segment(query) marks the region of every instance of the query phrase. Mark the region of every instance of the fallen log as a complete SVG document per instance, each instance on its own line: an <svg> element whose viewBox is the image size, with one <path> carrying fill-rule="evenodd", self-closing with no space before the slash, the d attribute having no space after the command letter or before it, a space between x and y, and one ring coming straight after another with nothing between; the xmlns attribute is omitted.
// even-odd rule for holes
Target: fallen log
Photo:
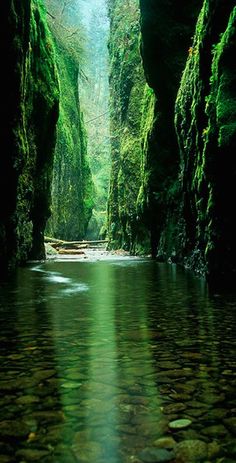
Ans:
<svg viewBox="0 0 236 463"><path fill-rule="evenodd" d="M61 248L68 248L81 249L85 249L90 247L88 243L72 242L65 242L61 244L56 244Z"/></svg>
<svg viewBox="0 0 236 463"><path fill-rule="evenodd" d="M80 250L70 249L59 249L58 252L58 254L63 255L85 255L85 253L84 252Z"/></svg>
<svg viewBox="0 0 236 463"><path fill-rule="evenodd" d="M84 246L89 245L87 246L94 245L107 244L108 242L108 240L96 240L90 241L86 240L78 241L71 241L61 240L49 237L45 237L44 239L45 243L49 243L52 247L52 245L65 246Z"/></svg>
<svg viewBox="0 0 236 463"><path fill-rule="evenodd" d="M72 249L76 250L83 249L88 249L89 247L89 245L79 245L68 243L61 243L63 244L57 243L53 243L54 242L50 243L46 243L48 244L52 247L57 250L62 249Z"/></svg>
<svg viewBox="0 0 236 463"><path fill-rule="evenodd" d="M108 240L98 240L90 241L84 240L82 241L62 241L58 244L71 245L90 245L103 244L107 244L108 242Z"/></svg>
<svg viewBox="0 0 236 463"><path fill-rule="evenodd" d="M56 244L60 244L64 243L64 240L61 240L50 237L45 236L44 238L44 242L49 244L52 245L52 243L54 244L58 243Z"/></svg>
<svg viewBox="0 0 236 463"><path fill-rule="evenodd" d="M68 249L87 249L91 247L97 247L102 246L108 243L108 240L83 241L65 241L54 238L46 237L45 235L44 241L55 249L59 249L63 248Z"/></svg>

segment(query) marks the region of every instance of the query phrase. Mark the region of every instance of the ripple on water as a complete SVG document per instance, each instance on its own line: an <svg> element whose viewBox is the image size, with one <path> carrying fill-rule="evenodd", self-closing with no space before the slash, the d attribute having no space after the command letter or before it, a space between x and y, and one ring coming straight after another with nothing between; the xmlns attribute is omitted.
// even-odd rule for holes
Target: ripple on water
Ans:
<svg viewBox="0 0 236 463"><path fill-rule="evenodd" d="M69 287L61 290L61 293L65 295L75 294L78 293L86 291L88 291L89 288L88 285L84 284L80 283L82 284L73 284Z"/></svg>
<svg viewBox="0 0 236 463"><path fill-rule="evenodd" d="M44 278L49 281L55 283L59 283L66 284L71 283L71 279L66 277L64 277L60 275L51 274L50 272L46 273L45 271L46 274Z"/></svg>
<svg viewBox="0 0 236 463"><path fill-rule="evenodd" d="M43 279L47 281L48 282L57 284L68 285L67 287L60 290L60 294L54 295L50 295L49 298L52 299L56 299L60 298L61 295L67 296L86 291L90 288L86 284L82 283L75 283L71 278L63 276L60 272L50 271L44 270L41 266L37 266L30 269L36 272L43 273Z"/></svg>

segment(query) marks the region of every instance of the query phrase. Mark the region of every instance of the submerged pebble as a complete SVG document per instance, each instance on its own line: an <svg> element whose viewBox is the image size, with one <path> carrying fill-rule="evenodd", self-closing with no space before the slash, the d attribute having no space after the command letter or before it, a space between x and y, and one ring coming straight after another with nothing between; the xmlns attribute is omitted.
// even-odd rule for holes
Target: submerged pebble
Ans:
<svg viewBox="0 0 236 463"><path fill-rule="evenodd" d="M121 273L111 263L99 277L99 284L96 288L91 283L96 268L88 266L78 273L78 278L88 278L91 291L73 295L66 311L64 299L60 300L51 283L49 288L40 278L41 272L34 272L37 277L30 291L30 304L22 289L18 292L14 310L0 311L1 331L0 424L0 463L22 462L59 463L227 463L236 461L236 446L234 440L236 432L236 380L235 343L233 332L229 339L222 335L234 322L230 310L224 309L224 319L222 315L222 307L211 307L210 318L206 308L212 303L204 299L204 310L198 311L202 307L201 298L194 297L196 306L189 308L180 289L175 286L163 295L155 286L149 303L146 292L146 283L142 287L146 272L137 266ZM196 330L196 316L203 327L208 325L214 312L214 330ZM77 278L77 267L68 265L68 275L65 269L65 278ZM16 312L18 333L11 337ZM38 301L40 297L45 299L39 311ZM37 306L37 325L35 321L36 311L31 309ZM107 287L107 275L111 280L111 285ZM178 300L178 311L172 316ZM53 271L57 270L57 264L53 264ZM139 305L136 295L142 299ZM171 294L174 290L174 303ZM32 298L35 293L35 306Z"/></svg>
<svg viewBox="0 0 236 463"><path fill-rule="evenodd" d="M30 430L29 426L22 421L18 421L14 420L14 421L7 420L5 421L0 422L0 437L11 437L16 438L25 437L29 434Z"/></svg>
<svg viewBox="0 0 236 463"><path fill-rule="evenodd" d="M144 463L166 463L170 462L174 459L175 455L173 451L171 451L164 449L160 449L153 447L149 447L151 448L147 448L140 452L139 457Z"/></svg>
<svg viewBox="0 0 236 463"><path fill-rule="evenodd" d="M16 452L16 456L22 458L27 461L32 462L40 460L48 455L49 453L48 451L36 449L21 449Z"/></svg>
<svg viewBox="0 0 236 463"><path fill-rule="evenodd" d="M20 405L29 405L34 403L38 403L39 402L39 398L37 396L29 395L25 395L16 399L16 403Z"/></svg>
<svg viewBox="0 0 236 463"><path fill-rule="evenodd" d="M220 424L216 424L205 428L202 432L204 435L209 436L213 438L217 438L224 437L227 433L227 431L224 425Z"/></svg>
<svg viewBox="0 0 236 463"><path fill-rule="evenodd" d="M188 419L178 419L180 420L175 420L169 423L169 428L172 430L178 430L183 429L189 427L192 423L192 421Z"/></svg>
<svg viewBox="0 0 236 463"><path fill-rule="evenodd" d="M160 438L153 442L153 446L160 448L171 449L173 449L176 445L176 441L171 437L167 437L169 436Z"/></svg>
<svg viewBox="0 0 236 463"><path fill-rule="evenodd" d="M208 456L208 447L206 443L200 440L187 440L177 444L175 451L177 463L200 463L206 461L206 460Z"/></svg>
<svg viewBox="0 0 236 463"><path fill-rule="evenodd" d="M236 415L235 417L231 417L224 420L224 423L229 430L235 435L236 435Z"/></svg>

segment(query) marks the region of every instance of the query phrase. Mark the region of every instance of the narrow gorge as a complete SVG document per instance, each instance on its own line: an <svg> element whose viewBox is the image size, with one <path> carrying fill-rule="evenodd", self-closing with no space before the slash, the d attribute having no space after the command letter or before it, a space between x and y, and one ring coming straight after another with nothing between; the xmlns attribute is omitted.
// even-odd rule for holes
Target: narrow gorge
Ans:
<svg viewBox="0 0 236 463"><path fill-rule="evenodd" d="M73 2L58 2L47 0L45 5L34 0L4 7L2 34L3 54L6 67L4 89L9 96L2 108L4 151L1 160L2 191L1 220L1 267L12 267L33 257L40 258L44 257L43 238L45 226L51 213L46 233L59 239L76 240L85 238L96 200L95 193L99 187L102 210L93 217L92 236L99 236L99 225L103 237L108 238L110 249L125 249L132 254L151 255L161 261L169 261L182 264L206 276L210 281L224 284L235 279L235 230L232 203L234 193L235 103L235 6L234 1L220 2L193 0L186 6L173 3L132 1L124 4L119 0L110 0L108 4L110 27L108 47L110 59L110 132L111 166L108 216L105 221L105 192L108 188L109 158L108 132L101 128L95 129L95 122L86 127L83 112L94 120L107 113L109 94L105 82L94 102L98 109L87 102L90 98L82 79L86 80L83 61L83 37L82 4L74 16ZM91 76L93 63L97 73L108 72L106 61L97 64L103 41L87 68ZM89 51L97 35L102 41L102 26L95 25L95 32L90 32ZM100 137L99 145L105 157L101 162L91 140ZM92 155L89 160L87 151L88 132ZM97 175L100 179L98 188L93 185ZM95 16L86 20L96 24ZM95 80L91 92L96 93ZM95 170L92 179L91 164Z"/></svg>
<svg viewBox="0 0 236 463"><path fill-rule="evenodd" d="M236 0L27 0L2 0L0 11L0 49L2 61L0 188L0 463L236 463L236 293L236 227L234 217L236 170Z"/></svg>
<svg viewBox="0 0 236 463"><path fill-rule="evenodd" d="M174 2L140 2L142 39L141 44L141 60L138 33L131 33L135 28L139 29L139 13L138 2L127 3L126 10L118 2L111 2L111 54L112 120L114 124L113 163L109 209L109 229L111 246L124 247L132 252L151 253L160 260L181 263L208 277L210 281L224 284L235 279L234 230L232 208L235 168L233 153L235 149L235 66L234 60L235 46L235 2L207 2L194 1L181 5ZM129 22L128 28L124 26L125 21ZM143 61L145 78L142 70Z"/></svg>

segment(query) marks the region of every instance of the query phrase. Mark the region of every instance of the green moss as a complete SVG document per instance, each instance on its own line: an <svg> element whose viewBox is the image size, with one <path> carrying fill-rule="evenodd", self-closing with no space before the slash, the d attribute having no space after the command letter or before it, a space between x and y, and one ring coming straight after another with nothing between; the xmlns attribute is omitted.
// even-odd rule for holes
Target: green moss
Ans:
<svg viewBox="0 0 236 463"><path fill-rule="evenodd" d="M216 101L216 121L219 133L218 141L219 147L223 148L229 146L236 136L236 120L235 91L236 73L231 59L233 46L233 41L235 40L236 30L236 6L231 13L226 31L221 35L221 39L218 44L214 47L212 67L211 90L209 101L209 105L215 101Z"/></svg>
<svg viewBox="0 0 236 463"><path fill-rule="evenodd" d="M141 179L142 180L137 199L137 209L140 220L143 218L148 207L148 189L150 174L150 167L148 164L148 159L149 143L154 126L155 122L155 110L156 98L153 90L146 84L144 91L144 95L142 103L142 114L140 132L142 147Z"/></svg>
<svg viewBox="0 0 236 463"><path fill-rule="evenodd" d="M181 11L175 2L140 1L142 38L141 45L138 38L139 24L138 2L128 2L125 6L120 0L110 1L111 35L109 47L111 58L112 129L113 141L113 160L109 206L109 235L113 246L122 246L134 252L146 252L155 255L160 240L168 242L161 237L169 219L170 224L179 221L177 202L183 203L179 196L180 186L178 175L178 148L173 120L174 107L180 76L186 60L188 45L193 29L194 22L201 0L192 1ZM141 65L144 65L145 76L137 78L135 69L139 69L139 77L142 73ZM142 64L140 57L140 44L142 51ZM168 232L169 239L175 235ZM145 83L146 78L150 86Z"/></svg>
<svg viewBox="0 0 236 463"><path fill-rule="evenodd" d="M235 54L236 16L236 7L231 1L226 4L222 1L217 2L205 0L197 25L192 49L196 52L189 57L182 79L176 105L176 123L181 154L182 172L184 196L184 213L186 237L185 252L189 257L190 264L207 272L208 276L211 281L225 280L234 274L235 258L234 230L231 204L235 182L235 162L232 154L235 150L236 130L235 120L236 114L236 94L235 90L236 80L236 73L232 58ZM200 264L191 257L198 254Z"/></svg>
<svg viewBox="0 0 236 463"><path fill-rule="evenodd" d="M45 12L41 3L35 1L24 0L20 1L5 2L2 14L1 32L5 36L0 41L5 43L2 57L6 65L3 89L8 96L7 104L2 105L3 116L3 145L7 148L1 159L1 197L5 196L8 200L1 207L0 216L3 241L0 253L1 267L8 266L12 267L17 263L25 261L31 253L36 258L44 256L43 233L45 225L49 212L52 165L55 139L55 128L58 112L58 100L59 96L53 49L52 50L50 35L45 22Z"/></svg>
<svg viewBox="0 0 236 463"><path fill-rule="evenodd" d="M111 108L112 162L112 168L108 209L108 233L112 247L122 247L135 253L137 234L137 209L136 204L141 184L142 157L141 124L145 86L145 81L139 49L139 14L137 1L125 5L119 0L110 3L111 32L109 46L111 62L111 74L110 78L111 88Z"/></svg>
<svg viewBox="0 0 236 463"><path fill-rule="evenodd" d="M44 239L43 237L47 219L50 215L52 174L53 166L53 159L55 143L55 129L58 116L58 105L59 93L55 63L55 58L52 40L46 22L46 14L43 3L33 2L32 5L31 28L31 38L28 56L28 65L32 70L29 82L31 93L31 99L26 107L27 112L32 108L31 119L28 125L27 131L31 136L36 148L36 160L34 185L33 204L31 215L33 223L33 246L31 252L32 257L44 257Z"/></svg>
<svg viewBox="0 0 236 463"><path fill-rule="evenodd" d="M92 213L94 192L91 174L87 158L87 138L84 126L82 113L80 107L78 88L79 65L72 57L66 54L60 43L56 42L56 54L59 79L61 93L60 106L60 112L57 130L57 139L54 163L54 173L52 189L52 215L47 227L47 233L57 238L72 240L84 238L89 221Z"/></svg>

